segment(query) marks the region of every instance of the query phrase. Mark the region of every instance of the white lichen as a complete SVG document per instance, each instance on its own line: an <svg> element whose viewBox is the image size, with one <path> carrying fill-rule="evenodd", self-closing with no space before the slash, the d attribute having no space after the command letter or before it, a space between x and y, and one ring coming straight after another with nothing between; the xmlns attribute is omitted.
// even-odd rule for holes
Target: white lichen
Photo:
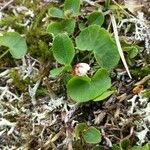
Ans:
<svg viewBox="0 0 150 150"><path fill-rule="evenodd" d="M138 12L138 14L137 18L133 17L128 19L122 19L118 26L118 27L120 30L122 26L126 23L128 23L128 25L130 24L134 24L135 28L135 32L133 32L134 39L137 41L144 41L145 43L145 48L147 51L147 53L150 53L150 29L146 20L144 17L144 13L142 12Z"/></svg>
<svg viewBox="0 0 150 150"><path fill-rule="evenodd" d="M131 102L131 106L129 112L128 110L128 115L134 115L139 116L139 120L137 121L135 121L136 127L135 131L134 131L136 136L138 139L137 143L138 145L142 145L144 143L148 141L148 137L147 136L149 131L150 125L150 101L149 103L148 98L143 95L143 92L145 91L140 91L142 92L137 95L135 95L127 102Z"/></svg>

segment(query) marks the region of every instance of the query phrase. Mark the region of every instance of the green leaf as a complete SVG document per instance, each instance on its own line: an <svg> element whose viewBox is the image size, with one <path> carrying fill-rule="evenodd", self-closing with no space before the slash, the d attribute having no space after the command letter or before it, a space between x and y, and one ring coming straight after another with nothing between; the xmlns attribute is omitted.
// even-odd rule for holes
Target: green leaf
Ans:
<svg viewBox="0 0 150 150"><path fill-rule="evenodd" d="M110 95L114 93L114 91L106 91L103 93L95 99L93 100L96 101L101 101L105 99L110 96Z"/></svg>
<svg viewBox="0 0 150 150"><path fill-rule="evenodd" d="M108 70L113 68L118 64L120 57L118 52L117 49L116 45L111 41L110 40L107 44L105 43L107 45L102 45L104 46L100 45L103 46L98 48L100 49L97 49L94 53L94 57L95 55L96 60L101 67L108 69ZM108 40L107 38L106 41Z"/></svg>
<svg viewBox="0 0 150 150"><path fill-rule="evenodd" d="M78 49L82 51L88 50L89 51L93 51L94 53L94 55L99 65L104 68L109 69L110 69L116 66L118 63L120 57L118 51L116 44L115 44L110 35L105 29L101 28L97 25L92 25L86 28L87 29L82 30L78 37L76 39L76 44Z"/></svg>
<svg viewBox="0 0 150 150"><path fill-rule="evenodd" d="M88 19L88 23L89 25L94 24L101 26L104 22L104 16L102 12L101 12L95 11L97 12L93 12L89 15Z"/></svg>
<svg viewBox="0 0 150 150"><path fill-rule="evenodd" d="M150 150L150 143L148 143L143 146L143 150Z"/></svg>
<svg viewBox="0 0 150 150"><path fill-rule="evenodd" d="M63 30L62 26L60 22L53 22L49 24L47 28L47 31L48 33L53 35L54 36L55 36L60 33L64 31Z"/></svg>
<svg viewBox="0 0 150 150"><path fill-rule="evenodd" d="M130 149L133 150L150 150L150 144L148 143L143 146L134 146Z"/></svg>
<svg viewBox="0 0 150 150"><path fill-rule="evenodd" d="M67 19L63 20L59 22L54 22L48 25L47 30L48 33L53 35L54 36L59 35L57 34L61 33L67 32L69 36L70 35L74 32L75 24L75 20L71 19Z"/></svg>
<svg viewBox="0 0 150 150"><path fill-rule="evenodd" d="M75 54L74 46L71 40L68 35L63 33L64 34L59 34L54 38L53 45L53 54L55 58L60 64L69 65L70 65L70 64L72 61Z"/></svg>
<svg viewBox="0 0 150 150"><path fill-rule="evenodd" d="M139 51L138 52L138 47L134 46L127 46L129 47L124 47L124 52L125 50L128 54L128 56L131 60L133 58L137 55Z"/></svg>
<svg viewBox="0 0 150 150"><path fill-rule="evenodd" d="M53 7L48 10L48 14L50 17L59 18L64 18L64 13L61 9L54 7Z"/></svg>
<svg viewBox="0 0 150 150"><path fill-rule="evenodd" d="M88 129L88 127L86 123L78 123L80 124L76 125L75 130L75 135L78 137L80 137L82 132L87 129Z"/></svg>
<svg viewBox="0 0 150 150"><path fill-rule="evenodd" d="M74 76L72 74L66 73L63 78L64 85L67 85L68 81Z"/></svg>
<svg viewBox="0 0 150 150"><path fill-rule="evenodd" d="M27 51L27 47L26 40L22 37L21 36L19 33L15 32L7 32L0 36L0 45L1 45L5 46L9 48L9 52L10 52L13 58L20 59L25 55Z"/></svg>
<svg viewBox="0 0 150 150"><path fill-rule="evenodd" d="M101 37L99 31L100 31L100 27L96 25L92 25L88 27L81 31L81 34L80 32L79 36L76 37L76 44L78 49L82 51L94 51L96 48L99 42L100 43L99 39L100 40L102 39L100 39Z"/></svg>
<svg viewBox="0 0 150 150"><path fill-rule="evenodd" d="M140 146L133 146L131 150L142 150L144 149ZM146 149L145 148L145 150L146 150ZM149 149L148 148L148 150L149 150Z"/></svg>
<svg viewBox="0 0 150 150"><path fill-rule="evenodd" d="M113 150L121 150L117 144L113 144L112 148L110 149Z"/></svg>
<svg viewBox="0 0 150 150"><path fill-rule="evenodd" d="M130 145L130 143L129 139L125 138L126 139L121 140L120 145L121 150L128 150Z"/></svg>
<svg viewBox="0 0 150 150"><path fill-rule="evenodd" d="M77 16L79 14L80 6L80 0L65 0L64 5L64 11L70 11L71 12L73 16Z"/></svg>
<svg viewBox="0 0 150 150"><path fill-rule="evenodd" d="M55 68L50 71L50 75L51 77L55 77L61 73L66 71L70 71L71 70L71 66L69 65L61 67L58 68Z"/></svg>
<svg viewBox="0 0 150 150"><path fill-rule="evenodd" d="M83 137L86 142L89 143L95 144L101 142L101 134L99 130L93 127L89 127L86 131L83 131Z"/></svg>
<svg viewBox="0 0 150 150"><path fill-rule="evenodd" d="M57 76L58 75L62 72L63 72L63 71L65 67L64 65L63 67L57 68L52 69L50 72L50 76L53 77Z"/></svg>
<svg viewBox="0 0 150 150"><path fill-rule="evenodd" d="M84 30L86 27L85 23L82 22L78 24L80 31Z"/></svg>
<svg viewBox="0 0 150 150"><path fill-rule="evenodd" d="M110 0L105 0L105 6L107 9L110 5Z"/></svg>
<svg viewBox="0 0 150 150"><path fill-rule="evenodd" d="M99 69L92 78L90 78L86 76L76 76L69 80L68 84L67 85L67 92L70 97L77 102L86 102L90 100L92 100L104 92L109 88L111 87L111 80L106 70L104 69Z"/></svg>
<svg viewBox="0 0 150 150"><path fill-rule="evenodd" d="M91 150L104 150L103 146L98 145L98 146L93 147Z"/></svg>

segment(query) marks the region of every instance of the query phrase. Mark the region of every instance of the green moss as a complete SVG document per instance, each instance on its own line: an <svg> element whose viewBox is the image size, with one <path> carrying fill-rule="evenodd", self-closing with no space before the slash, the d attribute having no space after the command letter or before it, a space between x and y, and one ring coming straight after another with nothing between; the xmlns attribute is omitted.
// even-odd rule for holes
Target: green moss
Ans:
<svg viewBox="0 0 150 150"><path fill-rule="evenodd" d="M15 23L21 19L21 17L12 15L10 15L8 16L3 18L0 22L0 27L7 26L11 26L15 24L17 24Z"/></svg>
<svg viewBox="0 0 150 150"><path fill-rule="evenodd" d="M148 89L144 91L144 95L145 97L150 98L150 89Z"/></svg>
<svg viewBox="0 0 150 150"><path fill-rule="evenodd" d="M21 79L21 78L17 71L16 70L12 70L11 73L11 77L13 80L13 84L19 91L24 92L26 91L27 84L31 83L29 82L31 81L27 79L25 80Z"/></svg>
<svg viewBox="0 0 150 150"><path fill-rule="evenodd" d="M136 77L143 77L149 74L150 74L150 65L147 65L145 66L141 68L142 67L138 68L135 68L131 70L131 73Z"/></svg>
<svg viewBox="0 0 150 150"><path fill-rule="evenodd" d="M28 46L28 50L31 55L36 58L40 59L42 62L48 60L50 61L51 57L52 59L52 54L50 50L49 51L49 46L48 44L50 41L49 35L48 34L43 32L39 29L37 28L36 30L30 29L31 30L27 33L26 38Z"/></svg>

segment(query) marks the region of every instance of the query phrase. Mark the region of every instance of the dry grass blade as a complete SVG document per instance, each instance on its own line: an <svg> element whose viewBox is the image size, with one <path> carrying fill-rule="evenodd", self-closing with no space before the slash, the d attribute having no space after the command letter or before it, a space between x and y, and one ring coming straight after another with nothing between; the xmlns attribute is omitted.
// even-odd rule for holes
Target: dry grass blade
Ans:
<svg viewBox="0 0 150 150"><path fill-rule="evenodd" d="M121 59L126 70L130 78L132 78L127 64L124 56L122 48L120 43L118 34L116 21L114 16L112 15L110 15L113 28L115 39L118 49Z"/></svg>
<svg viewBox="0 0 150 150"><path fill-rule="evenodd" d="M14 0L11 0L7 2L0 10L1 11L8 7Z"/></svg>

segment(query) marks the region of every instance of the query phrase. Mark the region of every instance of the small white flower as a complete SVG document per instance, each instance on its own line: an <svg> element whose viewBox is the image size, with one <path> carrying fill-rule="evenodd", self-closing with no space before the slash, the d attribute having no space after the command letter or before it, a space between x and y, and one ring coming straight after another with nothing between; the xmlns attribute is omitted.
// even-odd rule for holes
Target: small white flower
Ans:
<svg viewBox="0 0 150 150"><path fill-rule="evenodd" d="M90 70L90 66L86 63L78 63L77 66L76 64L74 69L75 75L82 76L87 74L87 70L88 72Z"/></svg>

